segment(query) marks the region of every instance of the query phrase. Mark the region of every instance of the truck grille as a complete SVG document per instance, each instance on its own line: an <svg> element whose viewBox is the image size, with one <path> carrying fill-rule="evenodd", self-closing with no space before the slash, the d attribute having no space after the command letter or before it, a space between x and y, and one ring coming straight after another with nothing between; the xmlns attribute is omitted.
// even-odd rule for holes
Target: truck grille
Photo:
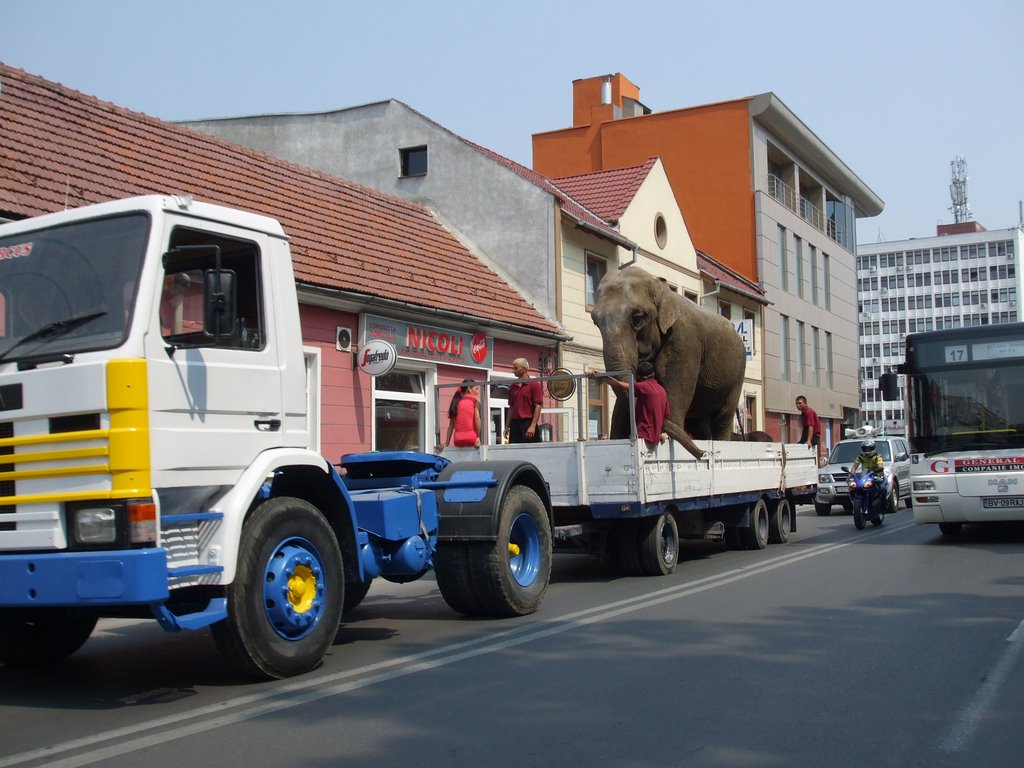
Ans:
<svg viewBox="0 0 1024 768"><path fill-rule="evenodd" d="M10 497L14 495L14 480L1 480L0 485L0 497ZM0 422L0 439L13 437L13 422ZM0 462L4 461L1 457L13 454L14 450L13 446L0 446ZM0 518L0 531L10 531L15 529L15 524L11 522L5 522ZM0 505L0 515L9 514L14 514L15 510L14 505ZM0 473L11 472L15 468L9 463L0 463Z"/></svg>

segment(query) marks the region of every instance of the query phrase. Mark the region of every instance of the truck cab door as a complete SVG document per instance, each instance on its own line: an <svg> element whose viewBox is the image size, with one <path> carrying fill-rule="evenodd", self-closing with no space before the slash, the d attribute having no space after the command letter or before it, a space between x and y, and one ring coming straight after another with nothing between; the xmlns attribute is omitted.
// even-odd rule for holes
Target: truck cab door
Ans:
<svg viewBox="0 0 1024 768"><path fill-rule="evenodd" d="M274 335L273 284L269 254L275 244L271 239L249 232L214 232L177 225L168 233L169 248L164 256L145 348L148 363L152 470L155 487L230 485L261 451L286 443L281 340ZM210 295L220 289L230 290L230 301ZM211 307L219 305L223 313L211 323ZM286 295L294 302L294 289Z"/></svg>

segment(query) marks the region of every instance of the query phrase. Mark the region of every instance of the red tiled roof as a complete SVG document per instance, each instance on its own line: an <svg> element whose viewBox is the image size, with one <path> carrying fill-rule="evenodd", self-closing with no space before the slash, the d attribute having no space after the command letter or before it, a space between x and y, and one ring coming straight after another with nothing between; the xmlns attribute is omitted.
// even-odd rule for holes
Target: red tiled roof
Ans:
<svg viewBox="0 0 1024 768"><path fill-rule="evenodd" d="M218 138L119 107L0 63L0 211L19 218L140 194L191 194L194 198L261 213L278 219L291 239L296 280L311 285L358 292L427 308L452 311L477 319L516 326L548 335L565 333L488 268L439 223L426 207L232 144Z"/></svg>
<svg viewBox="0 0 1024 768"><path fill-rule="evenodd" d="M635 196L639 188L657 161L657 158L650 158L642 165L619 169L595 172L553 179L553 183L563 190L607 222L618 222Z"/></svg>
<svg viewBox="0 0 1024 768"><path fill-rule="evenodd" d="M718 281L735 291L758 301L763 304L771 303L765 299L765 292L758 284L753 282L702 252L696 251L698 269L713 279Z"/></svg>

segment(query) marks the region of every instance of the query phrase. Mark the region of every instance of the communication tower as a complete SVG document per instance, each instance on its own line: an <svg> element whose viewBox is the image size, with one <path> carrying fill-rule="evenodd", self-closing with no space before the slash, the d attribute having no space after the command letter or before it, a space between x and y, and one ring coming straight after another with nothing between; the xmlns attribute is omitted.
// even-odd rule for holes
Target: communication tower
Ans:
<svg viewBox="0 0 1024 768"><path fill-rule="evenodd" d="M974 219L969 207L967 187L968 179L966 171L966 159L962 156L958 156L951 161L952 179L950 185L950 190L952 205L950 209L953 213L955 223L961 223Z"/></svg>

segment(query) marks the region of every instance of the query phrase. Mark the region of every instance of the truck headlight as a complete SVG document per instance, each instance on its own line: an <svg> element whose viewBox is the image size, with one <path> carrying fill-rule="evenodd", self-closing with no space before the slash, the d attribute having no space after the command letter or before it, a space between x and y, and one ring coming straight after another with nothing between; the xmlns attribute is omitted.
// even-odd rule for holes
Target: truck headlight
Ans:
<svg viewBox="0 0 1024 768"><path fill-rule="evenodd" d="M934 491L936 488L935 484L933 480L923 480L919 481L914 481L913 485L913 489L915 492L928 491Z"/></svg>
<svg viewBox="0 0 1024 768"><path fill-rule="evenodd" d="M109 507L90 508L76 509L74 516L74 528L76 541L81 544L111 544L117 540L118 528L116 511Z"/></svg>
<svg viewBox="0 0 1024 768"><path fill-rule="evenodd" d="M818 481L819 485L823 485L831 483L832 479L830 474L819 474Z"/></svg>

